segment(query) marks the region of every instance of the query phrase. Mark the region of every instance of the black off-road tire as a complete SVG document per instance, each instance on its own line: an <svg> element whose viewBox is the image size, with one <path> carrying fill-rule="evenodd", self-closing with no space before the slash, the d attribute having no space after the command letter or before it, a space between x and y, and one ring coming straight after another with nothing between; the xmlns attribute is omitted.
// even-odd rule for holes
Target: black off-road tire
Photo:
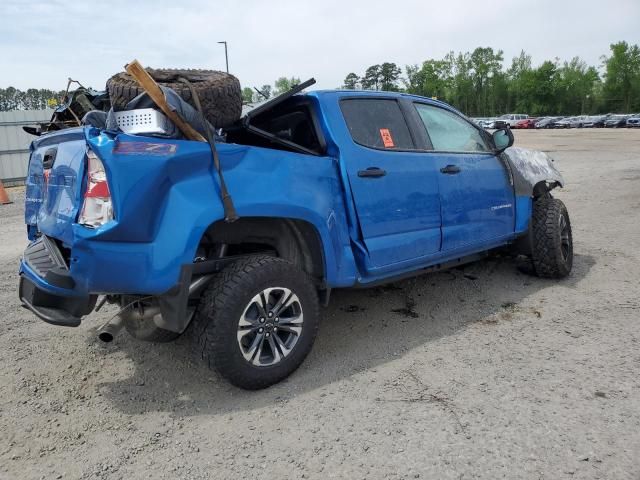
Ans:
<svg viewBox="0 0 640 480"><path fill-rule="evenodd" d="M532 259L535 272L537 276L545 278L564 278L571 272L573 260L573 248L571 226L569 217L566 207L562 201L549 197L536 200L533 205L532 228Z"/></svg>
<svg viewBox="0 0 640 480"><path fill-rule="evenodd" d="M211 70L177 69L156 69L146 68L149 73L159 84L173 89L178 95L196 109L196 106L192 98L191 92L187 85L179 80L180 77L187 79L194 87L198 95L205 117L216 128L229 126L240 118L242 106L242 97L240 84L238 79L232 75L223 72ZM116 111L124 110L129 102L144 91L133 78L124 71L111 77L106 84L112 106Z"/></svg>
<svg viewBox="0 0 640 480"><path fill-rule="evenodd" d="M268 387L284 379L296 370L310 352L317 333L319 322L319 303L316 289L309 276L293 264L280 258L260 255L244 260L235 262L216 275L203 293L194 318L189 327L196 355L200 357L214 370L231 383L243 389L254 390ZM275 287L289 288L299 298L304 320L302 330L296 343L288 355L274 365L266 366L256 366L245 359L239 345L238 334L240 320L254 296L266 289Z"/></svg>
<svg viewBox="0 0 640 480"><path fill-rule="evenodd" d="M168 343L177 339L181 334L157 327L152 320L141 320L131 319L124 322L124 328L131 336L139 340L157 343Z"/></svg>

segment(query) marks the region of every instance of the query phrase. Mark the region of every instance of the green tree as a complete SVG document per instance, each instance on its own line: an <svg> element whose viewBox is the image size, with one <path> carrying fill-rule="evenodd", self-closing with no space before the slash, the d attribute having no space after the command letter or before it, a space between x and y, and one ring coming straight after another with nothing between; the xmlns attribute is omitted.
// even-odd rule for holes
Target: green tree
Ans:
<svg viewBox="0 0 640 480"><path fill-rule="evenodd" d="M532 68L532 61L531 56L522 51L519 56L513 58L511 66L506 72L507 82L507 107L504 111L514 111L518 103L522 94L523 85L531 74Z"/></svg>
<svg viewBox="0 0 640 480"><path fill-rule="evenodd" d="M379 73L379 77L380 89L384 91L398 91L398 83L400 76L402 72L400 68L394 63L385 62L380 66Z"/></svg>
<svg viewBox="0 0 640 480"><path fill-rule="evenodd" d="M8 111L20 109L24 109L22 105L20 105L19 98L18 90L11 86L5 89L2 89L0 96L0 111Z"/></svg>
<svg viewBox="0 0 640 480"><path fill-rule="evenodd" d="M423 82L422 71L421 67L416 64L412 65L405 65L405 73L406 77L402 80L405 86L405 92L413 94L421 95Z"/></svg>
<svg viewBox="0 0 640 480"><path fill-rule="evenodd" d="M472 79L474 98L474 104L472 108L473 113L477 115L486 115L490 113L489 103L490 93L492 86L492 80L502 73L503 52L500 50L496 52L490 47L477 47L469 56L468 65L471 71L470 75Z"/></svg>
<svg viewBox="0 0 640 480"><path fill-rule="evenodd" d="M610 45L611 56L604 59L604 64L606 69L604 87L605 105L611 111L617 111L630 112L636 109L640 109L640 48L636 45L631 46L625 41Z"/></svg>
<svg viewBox="0 0 640 480"><path fill-rule="evenodd" d="M593 113L595 97L597 93L596 86L599 82L599 76L597 71L594 67L590 67L578 57L574 57L570 62L565 61L562 67L558 69L556 81L556 111L550 113L559 113L578 114Z"/></svg>
<svg viewBox="0 0 640 480"><path fill-rule="evenodd" d="M257 91L255 96L260 98L255 98L259 101L266 100L272 97L272 86L267 84L260 87L260 93L259 95Z"/></svg>
<svg viewBox="0 0 640 480"><path fill-rule="evenodd" d="M379 86L381 81L381 66L377 64L371 66L367 68L364 75L361 79L361 85L364 90L379 90Z"/></svg>
<svg viewBox="0 0 640 480"><path fill-rule="evenodd" d="M13 87L9 87L5 89L0 88L0 111L21 110L38 110L48 108L52 108L58 105L60 100L65 92L57 92L47 89L29 89L22 91Z"/></svg>
<svg viewBox="0 0 640 480"><path fill-rule="evenodd" d="M405 70L407 79L404 81L407 92L419 95L444 99L448 97L451 83L451 64L445 60L439 60L429 59L424 62L420 68L416 65L412 66L407 66Z"/></svg>
<svg viewBox="0 0 640 480"><path fill-rule="evenodd" d="M515 110L519 112L535 115L539 115L553 113L557 89L556 91L557 69L555 63L548 61L544 61L538 68L523 72L520 78L518 96L515 106Z"/></svg>
<svg viewBox="0 0 640 480"><path fill-rule="evenodd" d="M504 70L503 52L489 47L479 47L471 52L450 52L440 59L429 59L419 64L407 65L402 83L405 91L414 94L441 99L469 115L495 115L517 111L533 115L593 113L600 111L622 110L629 112L640 111L640 46L619 42L611 46L611 56L604 58L606 73L602 82L596 67L588 65L578 57L562 62L556 58L534 66L530 55L523 51L513 59L508 69ZM381 65L371 65L359 81L362 89L387 90L398 89L399 72L395 64L388 62ZM350 74L344 85L350 84L355 74Z"/></svg>
<svg viewBox="0 0 640 480"><path fill-rule="evenodd" d="M252 88L248 87L244 87L242 90L242 97L243 103L250 103L253 101L254 93L255 92Z"/></svg>
<svg viewBox="0 0 640 480"><path fill-rule="evenodd" d="M452 51L445 58L446 61L450 62L452 71L451 84L451 93L445 100L469 115L474 115L474 84L470 57L470 53L459 53L456 57Z"/></svg>
<svg viewBox="0 0 640 480"><path fill-rule="evenodd" d="M276 80L274 85L275 89L273 95L276 96L285 92L289 90L295 86L300 84L301 82L300 78L294 77L289 78L285 77L281 77Z"/></svg>
<svg viewBox="0 0 640 480"><path fill-rule="evenodd" d="M351 90L353 90L357 89L360 79L357 74L356 74L352 72L347 75L344 80L343 84L343 88Z"/></svg>

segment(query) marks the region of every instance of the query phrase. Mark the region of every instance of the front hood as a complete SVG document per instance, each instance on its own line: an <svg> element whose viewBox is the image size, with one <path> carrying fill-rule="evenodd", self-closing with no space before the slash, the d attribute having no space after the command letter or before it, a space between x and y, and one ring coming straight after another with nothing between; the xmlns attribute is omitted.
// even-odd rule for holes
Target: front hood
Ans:
<svg viewBox="0 0 640 480"><path fill-rule="evenodd" d="M514 184L517 195L532 195L534 187L541 182L546 182L550 184L556 184L562 187L565 183L563 177L554 165L554 160L544 152L517 147L509 147L504 153L511 167L514 178Z"/></svg>

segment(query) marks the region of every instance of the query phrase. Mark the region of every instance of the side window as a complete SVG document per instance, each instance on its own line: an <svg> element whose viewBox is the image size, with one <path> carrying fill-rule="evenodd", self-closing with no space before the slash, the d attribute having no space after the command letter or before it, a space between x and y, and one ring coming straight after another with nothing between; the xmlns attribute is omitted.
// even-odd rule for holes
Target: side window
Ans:
<svg viewBox="0 0 640 480"><path fill-rule="evenodd" d="M431 140L434 150L454 152L485 152L490 150L479 130L455 114L439 107L423 104L414 104Z"/></svg>
<svg viewBox="0 0 640 480"><path fill-rule="evenodd" d="M359 144L369 147L394 150L400 150L415 149L414 144L404 117L397 101L392 99L378 99L365 98L361 99L346 99L341 101L341 109L348 128L354 141Z"/></svg>

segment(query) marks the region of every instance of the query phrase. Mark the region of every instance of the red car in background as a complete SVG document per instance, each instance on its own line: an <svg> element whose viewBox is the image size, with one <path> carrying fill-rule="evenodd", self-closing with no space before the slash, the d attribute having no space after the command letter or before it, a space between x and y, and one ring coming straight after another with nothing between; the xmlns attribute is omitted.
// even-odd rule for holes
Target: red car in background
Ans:
<svg viewBox="0 0 640 480"><path fill-rule="evenodd" d="M520 120L516 122L516 124L511 128L520 129L531 129L535 128L535 124L538 119L536 118L528 118L526 119Z"/></svg>

